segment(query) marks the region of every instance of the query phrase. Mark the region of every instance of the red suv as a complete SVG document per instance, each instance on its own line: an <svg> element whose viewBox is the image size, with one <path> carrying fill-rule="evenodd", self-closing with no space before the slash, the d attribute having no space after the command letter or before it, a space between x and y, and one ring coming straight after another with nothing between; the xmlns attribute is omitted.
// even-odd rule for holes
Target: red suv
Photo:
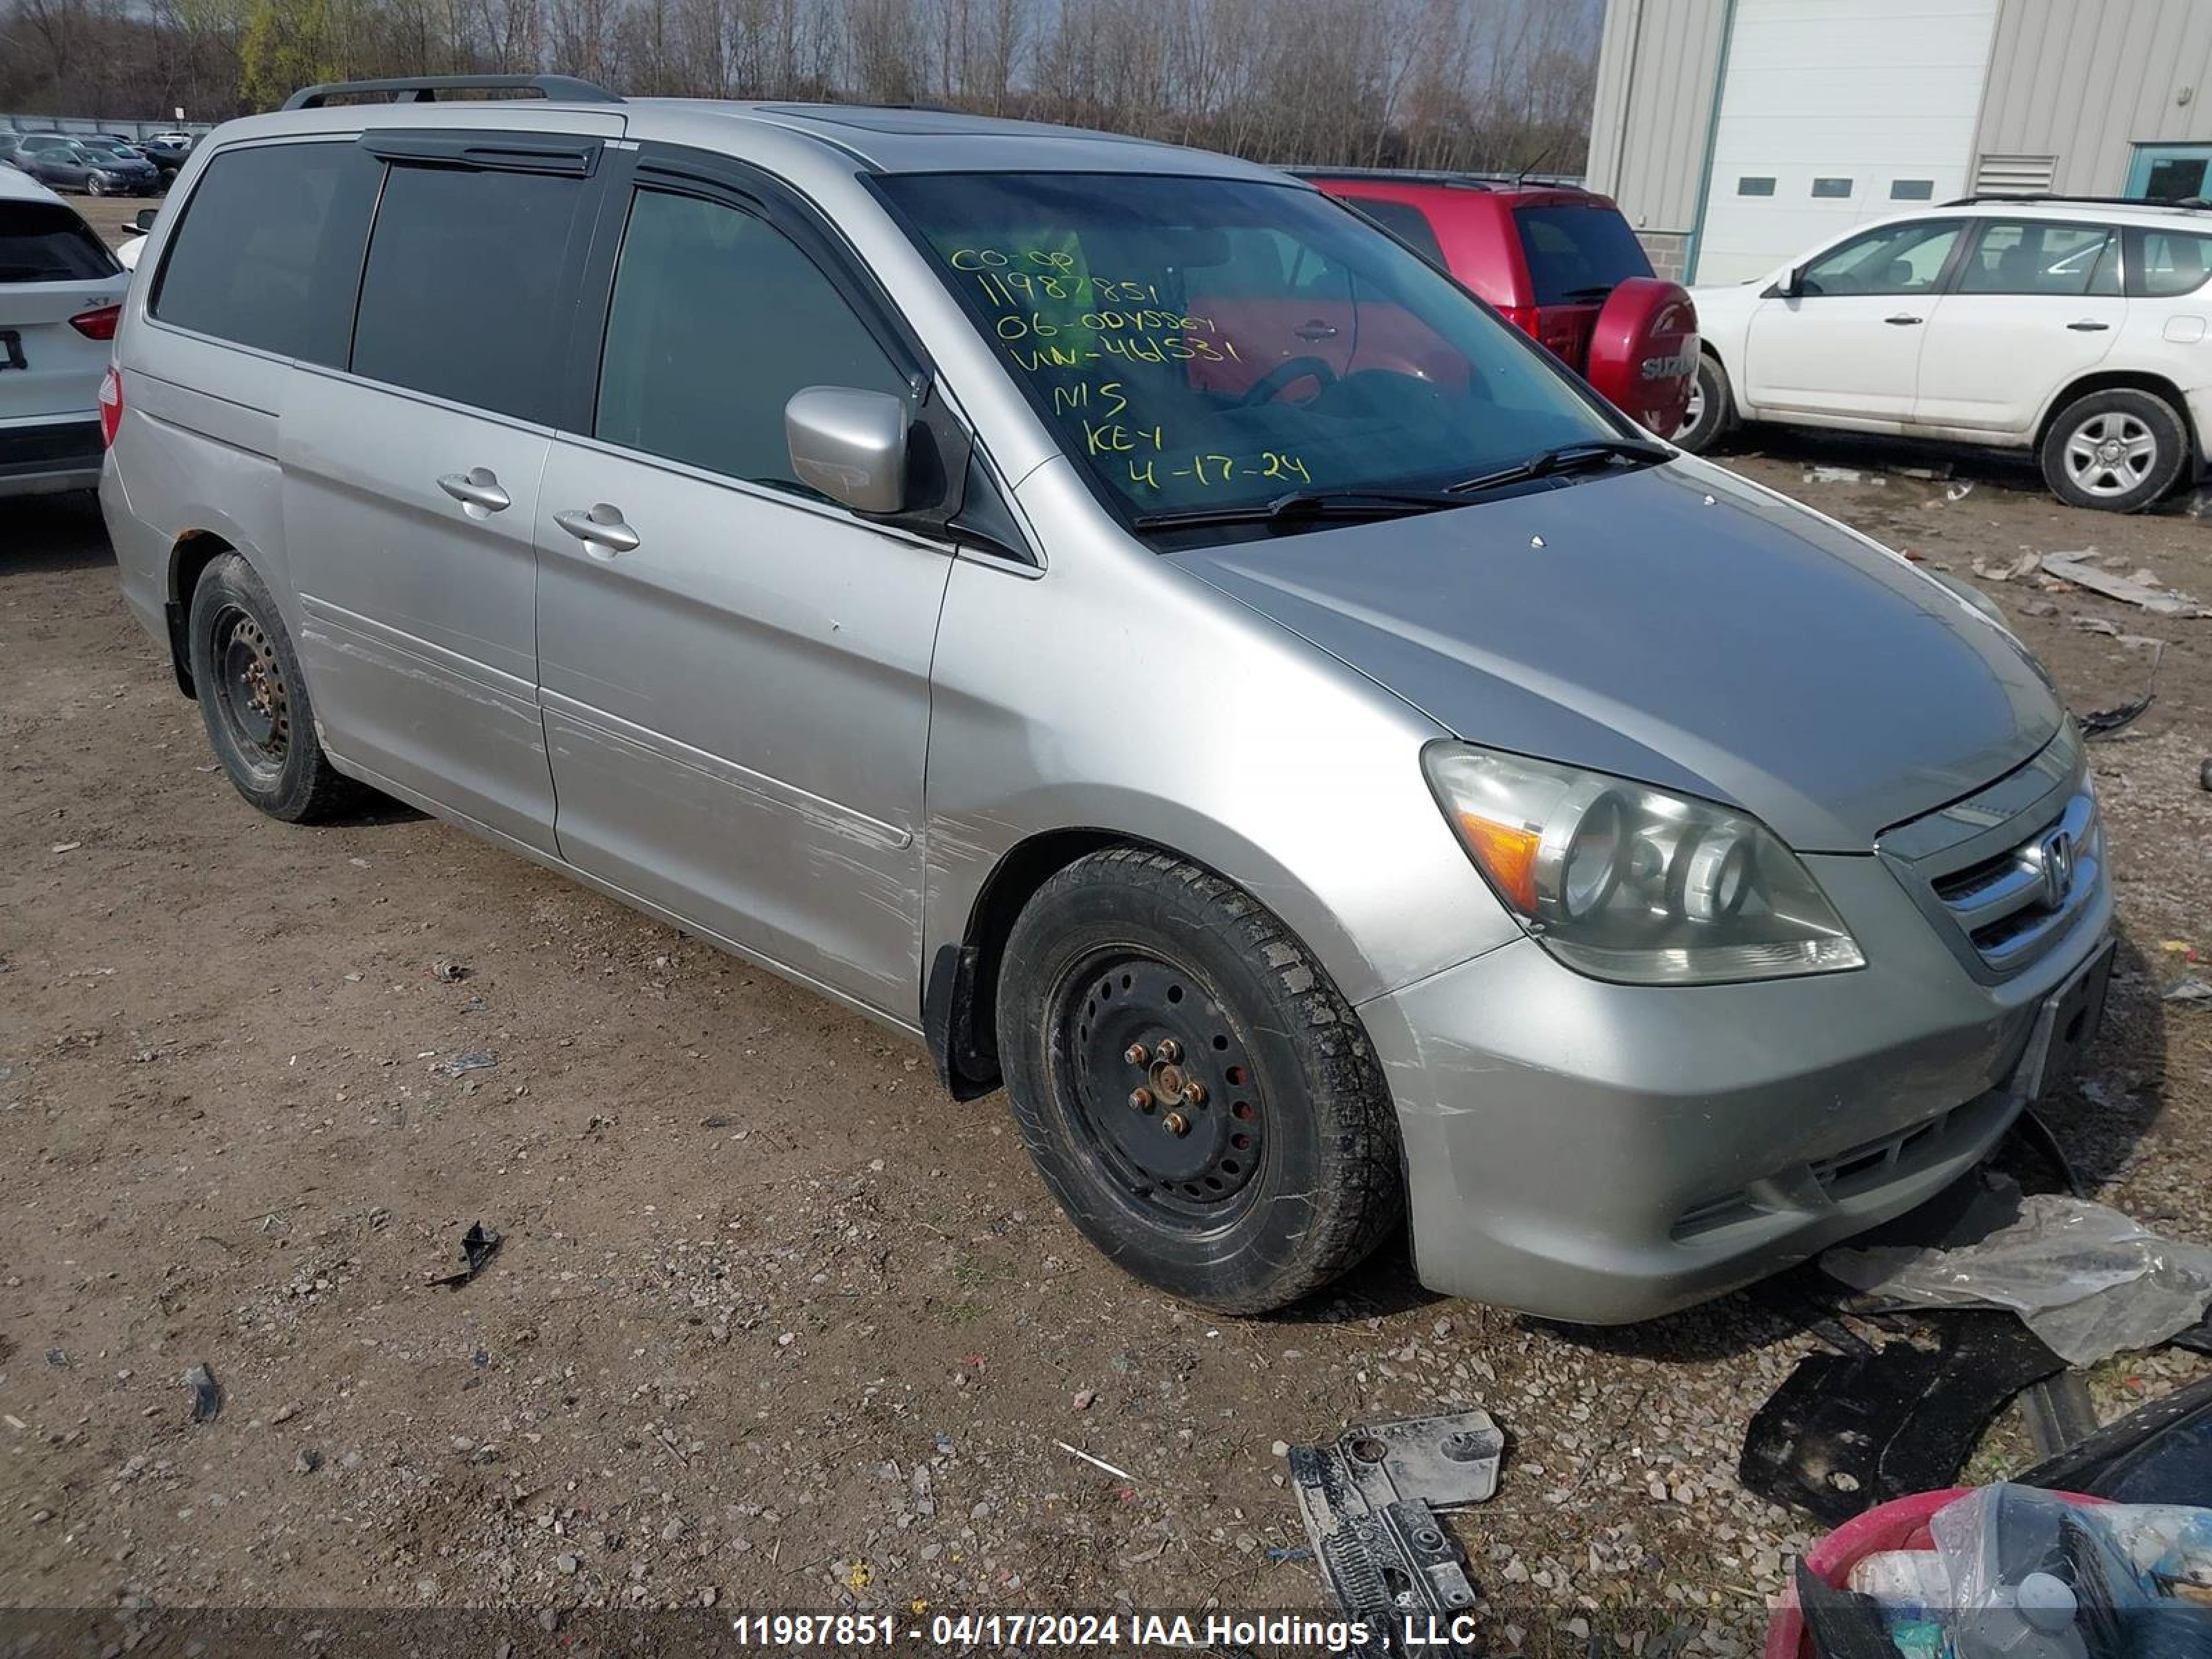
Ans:
<svg viewBox="0 0 2212 1659"><path fill-rule="evenodd" d="M1308 169L1299 174L1368 216L1440 267L1568 363L1623 410L1655 432L1670 437L1680 428L1699 357L1694 307L1682 287L1656 278L1641 245L1613 200L1574 186L1486 180L1459 174L1401 171Z"/></svg>

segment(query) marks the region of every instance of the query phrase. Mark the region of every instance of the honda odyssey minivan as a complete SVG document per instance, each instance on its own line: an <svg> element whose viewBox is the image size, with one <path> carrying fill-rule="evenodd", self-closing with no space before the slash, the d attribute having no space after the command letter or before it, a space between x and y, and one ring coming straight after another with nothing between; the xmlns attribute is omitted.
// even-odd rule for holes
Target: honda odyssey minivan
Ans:
<svg viewBox="0 0 2212 1659"><path fill-rule="evenodd" d="M364 786L414 804L922 1039L965 1110L1002 1086L1043 1180L1080 1231L1143 1280L1228 1311L1267 1310L1330 1282L1409 1216L1415 1269L1433 1287L1571 1321L1626 1322L1739 1285L1919 1202L1977 1162L2095 1028L2109 963L2110 887L2081 744L2045 674L1999 623L1867 538L1643 434L1447 276L1312 186L1243 161L1106 135L909 109L621 100L582 82L537 79L540 100L434 101L447 82L313 89L197 145L131 286L105 392L104 504L131 606L165 647L238 791L280 820L331 815Z"/></svg>

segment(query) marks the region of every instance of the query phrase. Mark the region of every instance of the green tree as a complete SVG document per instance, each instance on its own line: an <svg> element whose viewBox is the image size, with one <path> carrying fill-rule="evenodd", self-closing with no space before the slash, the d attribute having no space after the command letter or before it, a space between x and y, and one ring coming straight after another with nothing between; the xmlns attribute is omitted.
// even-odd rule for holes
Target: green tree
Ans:
<svg viewBox="0 0 2212 1659"><path fill-rule="evenodd" d="M250 108L264 109L276 106L300 86L344 78L346 57L343 21L332 0L252 0L240 48L242 101Z"/></svg>

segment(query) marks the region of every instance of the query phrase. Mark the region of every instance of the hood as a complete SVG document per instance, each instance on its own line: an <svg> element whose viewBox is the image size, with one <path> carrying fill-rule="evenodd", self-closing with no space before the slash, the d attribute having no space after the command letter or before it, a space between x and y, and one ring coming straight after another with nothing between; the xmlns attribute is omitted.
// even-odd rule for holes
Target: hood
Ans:
<svg viewBox="0 0 2212 1659"><path fill-rule="evenodd" d="M1963 796L2029 758L2057 732L2063 709L2046 677L2016 641L1900 558L1786 499L1699 463L1677 461L1431 514L1169 554L1171 562L1328 652L1414 705L1459 738L1720 800L1757 816L1797 850L1867 853L1879 830Z"/></svg>

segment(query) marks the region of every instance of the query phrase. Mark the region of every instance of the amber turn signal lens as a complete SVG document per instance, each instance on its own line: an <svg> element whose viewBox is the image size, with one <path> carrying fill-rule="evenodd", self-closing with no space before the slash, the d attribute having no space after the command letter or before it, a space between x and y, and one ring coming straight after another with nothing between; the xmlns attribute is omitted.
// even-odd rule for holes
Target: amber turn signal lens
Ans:
<svg viewBox="0 0 2212 1659"><path fill-rule="evenodd" d="M1523 914L1533 917L1538 911L1536 857L1540 838L1535 830L1503 824L1463 811L1457 817L1469 849L1499 893Z"/></svg>

